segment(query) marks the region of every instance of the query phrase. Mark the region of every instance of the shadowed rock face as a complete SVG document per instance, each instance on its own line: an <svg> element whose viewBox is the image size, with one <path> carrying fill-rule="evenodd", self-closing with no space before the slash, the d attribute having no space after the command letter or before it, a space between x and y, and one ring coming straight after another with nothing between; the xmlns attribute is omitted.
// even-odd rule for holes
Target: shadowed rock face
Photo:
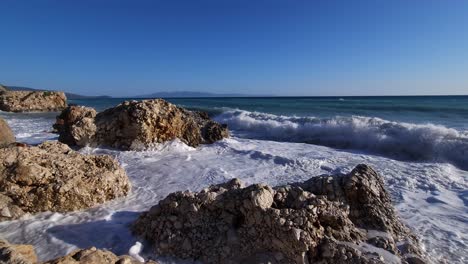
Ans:
<svg viewBox="0 0 468 264"><path fill-rule="evenodd" d="M0 117L0 147L3 147L12 143L15 142L15 139L14 135L12 131L5 120Z"/></svg>
<svg viewBox="0 0 468 264"><path fill-rule="evenodd" d="M205 113L192 112L176 106L162 99L134 101L127 101L115 107L96 114L93 108L72 106L66 109L57 117L57 121L54 127L60 135L59 140L64 143L75 146L106 146L119 149L132 150L144 149L155 143L160 143L178 138L186 144L194 147L200 144L212 143L228 136L227 127L211 120Z"/></svg>
<svg viewBox="0 0 468 264"><path fill-rule="evenodd" d="M25 112L38 111L42 112L53 111L60 111L64 109L67 105L67 98L63 92L37 91L0 91L0 110L10 112Z"/></svg>
<svg viewBox="0 0 468 264"><path fill-rule="evenodd" d="M57 142L46 142L36 147L28 146L19 144L0 149L0 220L9 220L17 218L26 213L35 213L45 211L63 212L84 209L116 198L125 196L131 189L130 183L123 168L110 156L84 155L70 149L67 145Z"/></svg>
<svg viewBox="0 0 468 264"><path fill-rule="evenodd" d="M272 188L266 185L257 184L245 188L237 178L225 184L212 186L199 192L180 192L172 193L147 212L142 214L132 227L133 232L152 243L157 254L167 255L201 260L206 263L293 263L390 263L395 260L404 263L417 263L423 259L423 255L414 236L410 232L400 221L394 211L387 193L383 187L382 178L372 169L365 165L358 165L350 174L313 178L306 182ZM414 250L403 250L402 244Z"/></svg>

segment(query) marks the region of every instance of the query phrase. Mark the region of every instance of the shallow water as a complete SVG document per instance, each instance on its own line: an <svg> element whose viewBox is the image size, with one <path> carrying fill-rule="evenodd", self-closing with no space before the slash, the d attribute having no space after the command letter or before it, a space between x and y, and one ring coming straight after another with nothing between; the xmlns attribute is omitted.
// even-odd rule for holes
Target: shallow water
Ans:
<svg viewBox="0 0 468 264"><path fill-rule="evenodd" d="M292 116L269 113L260 114L247 110L235 110L229 109L215 118L230 123L234 130L234 136L211 145L192 148L177 141L161 144L150 150L138 152L93 148L81 149L82 153L108 154L116 157L126 170L133 185L132 193L128 197L116 200L88 210L64 214L54 213L43 213L20 220L0 223L0 235L14 243L29 243L34 244L41 261L62 255L76 248L95 246L109 249L118 254L126 254L137 239L130 234L128 226L142 211L147 210L170 192L184 190L199 190L209 185L223 182L236 177L248 183L261 182L276 185L305 180L316 175L348 172L358 163L368 163L384 176L387 188L401 217L418 235L431 258L440 263L466 263L468 259L468 222L467 218L468 192L468 173L449 160L442 160L444 152L434 151L431 158L419 160L392 157L384 153L352 146L344 150L304 143L294 139L303 136L292 130L281 130L285 122L300 123ZM57 138L49 133L55 114L12 114L0 113L11 125L19 141L34 143ZM435 128L443 131L437 134L438 145L447 138L447 133L451 136L463 136L464 130L460 128L448 127L438 124ZM239 124L233 124L238 111L260 123L250 128L239 120ZM277 125L280 132L272 132L275 137L267 134L275 126L265 127L265 123ZM361 132L343 134L343 138L354 140ZM180 260L157 258L164 263L180 263ZM146 245L143 256L151 258L150 248ZM417 139L427 134L412 135ZM408 123L410 127L422 124ZM421 130L432 131L430 126ZM337 134L344 128L337 127ZM416 133L413 129L403 128ZM381 122L397 122L386 120ZM433 132L426 135L434 136Z"/></svg>

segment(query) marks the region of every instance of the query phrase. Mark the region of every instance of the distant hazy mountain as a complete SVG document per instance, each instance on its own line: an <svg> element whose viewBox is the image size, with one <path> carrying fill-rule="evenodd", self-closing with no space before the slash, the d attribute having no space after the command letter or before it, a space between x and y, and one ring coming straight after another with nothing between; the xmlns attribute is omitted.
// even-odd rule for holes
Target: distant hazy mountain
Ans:
<svg viewBox="0 0 468 264"><path fill-rule="evenodd" d="M239 94L222 94L212 93L202 92L182 91L177 91L173 92L157 92L149 94L144 95L136 96L136 98L171 98L190 97L244 97L251 96L253 95Z"/></svg>
<svg viewBox="0 0 468 264"><path fill-rule="evenodd" d="M67 99L78 99L97 98L112 98L109 96L88 96L71 93L65 92ZM26 87L14 86L4 86L8 89L14 91L51 91L53 90L38 89Z"/></svg>

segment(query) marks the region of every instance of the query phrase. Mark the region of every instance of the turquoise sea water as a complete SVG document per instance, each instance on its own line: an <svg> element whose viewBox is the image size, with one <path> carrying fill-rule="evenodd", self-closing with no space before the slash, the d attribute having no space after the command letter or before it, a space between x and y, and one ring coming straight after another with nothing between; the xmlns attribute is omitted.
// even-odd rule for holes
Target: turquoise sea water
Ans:
<svg viewBox="0 0 468 264"><path fill-rule="evenodd" d="M235 109L279 115L290 116L330 118L337 116L350 116L355 115L359 116L376 117L392 121L416 123L430 123L443 125L451 128L468 129L468 96L381 96L377 97L236 97L214 98L165 98L171 102L189 108L209 112L213 117L229 109ZM70 100L70 103L89 106L102 110L133 98L108 98L106 99L90 99Z"/></svg>
<svg viewBox="0 0 468 264"><path fill-rule="evenodd" d="M400 160L448 162L468 170L468 96L389 96L387 97L283 97L191 98L166 98L170 102L189 109L208 112L215 120L227 124L234 135L245 138L271 140L285 142L307 143L382 155ZM71 100L70 103L94 107L99 111L116 105L132 98L113 98L109 99L93 99Z"/></svg>
<svg viewBox="0 0 468 264"><path fill-rule="evenodd" d="M167 98L173 103L194 110L207 111L215 120L227 124L232 136L216 143L191 148L177 140L161 144L144 151L121 151L113 149L86 147L78 151L87 154L106 154L115 157L125 169L134 187L130 196L83 211L62 214L54 213L40 214L24 220L0 223L0 236L16 243L34 244L41 261L63 255L77 247L95 246L112 250L118 255L127 254L129 248L137 241L127 229L134 219L124 212L144 212L172 191L197 190L234 178L250 183L266 183L273 186L306 180L315 175L346 173L359 163L371 164L384 178L386 187L400 216L420 238L431 259L436 263L467 263L468 237L467 213L468 208L468 96L446 96L442 97L311 97L257 98ZM0 111L0 116L4 117L14 131L17 141L33 144L58 138L50 131L58 113L6 113ZM100 111L132 98L70 100L70 103L91 106ZM157 259L164 263L180 263L176 261Z"/></svg>

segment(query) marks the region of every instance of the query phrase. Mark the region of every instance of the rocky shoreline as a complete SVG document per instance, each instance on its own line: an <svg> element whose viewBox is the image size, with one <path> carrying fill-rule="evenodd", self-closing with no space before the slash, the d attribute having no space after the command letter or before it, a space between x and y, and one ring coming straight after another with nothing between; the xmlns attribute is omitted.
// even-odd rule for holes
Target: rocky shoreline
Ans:
<svg viewBox="0 0 468 264"><path fill-rule="evenodd" d="M398 218L380 175L367 165L359 165L347 175L332 175L312 177L308 181L273 187L259 183L246 187L237 178L223 184L211 186L199 192L177 192L170 194L147 212L143 212L130 228L134 234L150 243L154 254L201 261L205 263L406 263L410 264L429 263L415 236ZM13 134L6 123L0 117L0 221L8 221L44 211L66 212L84 209L127 195L132 188L124 169L110 156L84 155L68 147L103 146L124 150L141 150L161 142L178 139L190 146L212 143L229 136L227 127L212 120L204 113L188 111L160 99L127 102L99 113L90 107L70 106L61 111L54 128L59 134L59 142L45 142L37 146L16 143ZM118 256L107 250L90 248L77 250L63 257L44 263L140 263L138 257ZM38 263L32 246L11 244L0 240L0 263Z"/></svg>
<svg viewBox="0 0 468 264"><path fill-rule="evenodd" d="M209 187L199 192L180 192L172 193L147 212L142 214L133 226L134 233L152 244L155 254L174 256L184 259L193 259L208 263L394 263L427 263L416 238L411 232L399 219L394 210L389 197L383 186L383 180L373 169L365 165L359 165L347 175L321 176L312 178L305 182L275 187L259 184L244 187L237 178L226 183Z"/></svg>
<svg viewBox="0 0 468 264"><path fill-rule="evenodd" d="M60 111L64 109L67 105L67 99L65 93L61 92L43 91L10 91L3 87L0 90L0 110L8 112L41 112Z"/></svg>
<svg viewBox="0 0 468 264"><path fill-rule="evenodd" d="M162 99L134 101L126 101L116 106L99 113L90 107L72 106L65 109L57 118L54 128L59 134L59 141L72 146L82 147L87 145L92 146L104 146L124 150L141 150L152 146L157 143L178 139L190 146L195 147L201 144L209 144L229 136L227 125L222 125L210 119L207 114L200 112L193 112L174 105Z"/></svg>

